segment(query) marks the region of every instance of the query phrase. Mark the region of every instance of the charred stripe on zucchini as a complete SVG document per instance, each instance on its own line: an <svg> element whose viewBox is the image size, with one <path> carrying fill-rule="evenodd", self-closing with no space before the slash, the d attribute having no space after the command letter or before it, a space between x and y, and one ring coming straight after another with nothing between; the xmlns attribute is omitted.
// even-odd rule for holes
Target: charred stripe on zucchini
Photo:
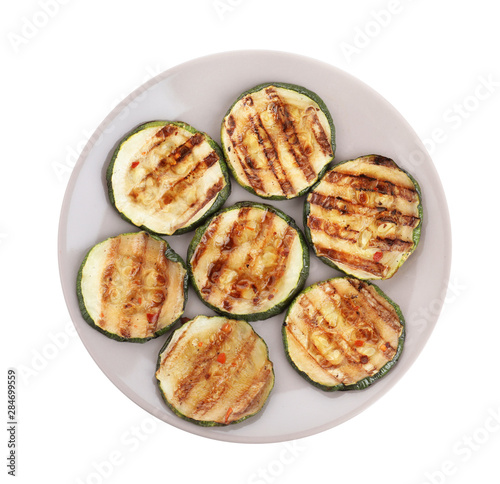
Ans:
<svg viewBox="0 0 500 484"><path fill-rule="evenodd" d="M110 338L120 341L143 342L159 336L164 333L177 322L183 313L187 297L188 274L184 261L160 238L144 232L128 233L106 239L93 247L86 256L78 273L77 292L80 307L83 317L90 325Z"/></svg>
<svg viewBox="0 0 500 484"><path fill-rule="evenodd" d="M403 349L405 334L404 319L399 307L392 301L376 286L368 282L348 277L339 277L315 284L302 291L289 307L282 330L284 345L287 356L293 367L312 384L326 391L364 389L385 375L397 362Z"/></svg>
<svg viewBox="0 0 500 484"><path fill-rule="evenodd" d="M219 426L237 423L254 415L262 409L274 385L273 365L269 359L267 346L247 322L219 317L198 316L173 332L159 353L157 365L156 379L164 401L179 417L203 426Z"/></svg>
<svg viewBox="0 0 500 484"><path fill-rule="evenodd" d="M302 287L308 274L309 266L309 252L303 235L292 219L276 208L266 205L249 202L241 202L222 211L197 230L188 250L188 265L193 286L204 303L218 313L229 317L251 320L266 319L284 310L286 305Z"/></svg>
<svg viewBox="0 0 500 484"><path fill-rule="evenodd" d="M124 138L115 152L107 171L107 178L110 200L121 215L127 220L135 225L162 235L180 234L192 230L222 206L230 192L230 184L227 170L220 147L207 135L182 122L155 121L141 125Z"/></svg>
<svg viewBox="0 0 500 484"><path fill-rule="evenodd" d="M407 259L415 249L419 241L423 214L419 186L412 176L397 166L393 160L379 155L369 155L341 163L326 172L320 181L313 187L306 200L304 225L307 238L315 253L322 261L346 273L362 279L389 279Z"/></svg>
<svg viewBox="0 0 500 484"><path fill-rule="evenodd" d="M230 108L223 121L221 131L221 142L228 165L239 184L251 192L264 198L287 199L302 195L317 179L334 157L335 145L335 130L331 116L324 102L314 93L303 87L284 83L265 83L257 86L242 94Z"/></svg>

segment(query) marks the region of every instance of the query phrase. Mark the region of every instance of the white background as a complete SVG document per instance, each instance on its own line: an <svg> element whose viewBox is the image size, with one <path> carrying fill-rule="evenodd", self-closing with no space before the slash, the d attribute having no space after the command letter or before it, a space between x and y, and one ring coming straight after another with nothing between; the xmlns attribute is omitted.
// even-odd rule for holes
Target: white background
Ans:
<svg viewBox="0 0 500 484"><path fill-rule="evenodd" d="M498 16L491 1L414 0L342 1L199 0L187 2L159 0L126 1L26 0L5 5L0 13L2 73L0 80L2 157L0 226L2 361L0 413L4 429L7 421L7 367L18 369L17 483L125 483L179 480L208 483L324 482L422 484L499 483L500 419L499 361L500 319L494 307L498 296L498 244L496 237L498 188L500 81ZM391 391L363 413L334 429L295 442L270 444L235 444L210 440L173 428L149 415L117 390L94 363L73 329L61 291L57 257L57 232L62 198L78 154L104 117L130 92L155 75L182 62L213 53L240 49L268 49L303 54L329 63L356 76L384 96L411 123L431 154L447 195L453 232L453 259L449 289L438 325L417 361ZM7 475L8 432L1 431L2 483Z"/></svg>

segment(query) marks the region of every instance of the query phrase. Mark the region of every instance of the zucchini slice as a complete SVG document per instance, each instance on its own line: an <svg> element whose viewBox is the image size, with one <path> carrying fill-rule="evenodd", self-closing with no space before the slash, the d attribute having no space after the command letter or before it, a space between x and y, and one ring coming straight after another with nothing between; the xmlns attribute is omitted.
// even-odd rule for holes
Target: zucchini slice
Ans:
<svg viewBox="0 0 500 484"><path fill-rule="evenodd" d="M301 86L283 83L266 83L257 86L241 94L228 111L223 121L221 131L221 144L229 167L238 183L249 191L261 197L275 199L290 199L304 194L316 181L334 157L335 145L335 128L329 111L318 95Z"/></svg>
<svg viewBox="0 0 500 484"><path fill-rule="evenodd" d="M403 349L405 334L404 318L398 306L392 301L376 286L368 282L348 277L338 277L312 285L300 293L290 306L282 328L283 340L287 356L293 367L312 384L326 391L364 389L386 374L396 363Z"/></svg>
<svg viewBox="0 0 500 484"><path fill-rule="evenodd" d="M177 415L187 420L203 426L218 426L236 423L254 415L262 409L274 385L274 373L272 363L269 359L267 346L247 322L218 317L198 316L183 325L171 335L159 353L156 375L158 385L165 402Z"/></svg>
<svg viewBox="0 0 500 484"><path fill-rule="evenodd" d="M241 202L223 210L213 217L203 226L198 228L188 250L187 260L192 283L198 295L205 304L220 314L237 319L245 319L251 321L268 318L284 310L286 305L303 286L309 271L309 251L303 235L293 220L285 214L272 206L250 202Z"/></svg>
<svg viewBox="0 0 500 484"><path fill-rule="evenodd" d="M218 145L207 135L182 122L155 121L141 125L126 136L115 151L107 171L107 181L110 201L126 220L139 227L161 235L181 234L191 230L202 223L204 219L221 207L230 194L230 181L222 153Z"/></svg>
<svg viewBox="0 0 500 484"><path fill-rule="evenodd" d="M187 269L183 260L160 238L143 231L136 233L128 233L109 238L95 245L87 254L78 273L77 292L80 308L84 319L93 327L107 336L118 341L144 342L165 333L183 314L187 298L188 278Z"/></svg>
<svg viewBox="0 0 500 484"><path fill-rule="evenodd" d="M304 220L305 234L316 255L325 263L346 273L361 279L387 279L393 276L416 248L420 237L423 213L420 189L418 184L412 176L397 166L393 160L379 155L368 155L338 164L325 173L321 180L312 189L306 198Z"/></svg>

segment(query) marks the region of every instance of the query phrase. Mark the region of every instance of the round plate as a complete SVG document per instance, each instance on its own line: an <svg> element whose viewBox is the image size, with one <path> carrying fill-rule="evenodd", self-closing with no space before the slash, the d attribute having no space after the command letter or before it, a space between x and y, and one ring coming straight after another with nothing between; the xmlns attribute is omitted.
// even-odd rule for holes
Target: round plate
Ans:
<svg viewBox="0 0 500 484"><path fill-rule="evenodd" d="M336 68L313 59L286 53L267 51L236 51L203 57L180 65L157 76L132 93L109 114L90 139L73 171L63 203L59 231L59 262L62 285L69 311L81 339L98 366L125 395L156 417L174 426L204 437L233 442L277 442L305 437L333 427L358 414L386 393L404 374L419 355L434 327L443 303L449 278L451 247L450 225L446 201L438 175L428 154L413 130L389 103L365 84ZM285 357L281 336L282 314L267 320L252 323L257 333L267 342L275 370L276 384L265 407L258 415L238 424L226 427L204 428L178 418L166 407L158 390L154 375L158 352L167 336L141 344L116 342L95 331L83 319L79 310L75 287L78 269L87 250L105 238L131 230L131 225L123 220L109 203L105 178L106 167L120 138L136 126L151 120L182 120L220 141L220 124L227 109L240 93L258 84L279 81L301 85L317 93L327 105L335 122L337 147L335 160L340 161L374 153L390 157L415 177L421 186L423 197L424 220L421 240L416 250L392 279L377 283L388 296L400 305L407 324L406 344L400 361L388 375L371 387L362 391L325 393L309 384L291 368ZM270 202L292 217L301 227L304 196L294 200ZM312 256L308 285L339 274ZM193 232L165 238L184 259ZM211 314L191 289L185 315ZM262 201L241 188L232 180L233 191L225 206L241 200Z"/></svg>

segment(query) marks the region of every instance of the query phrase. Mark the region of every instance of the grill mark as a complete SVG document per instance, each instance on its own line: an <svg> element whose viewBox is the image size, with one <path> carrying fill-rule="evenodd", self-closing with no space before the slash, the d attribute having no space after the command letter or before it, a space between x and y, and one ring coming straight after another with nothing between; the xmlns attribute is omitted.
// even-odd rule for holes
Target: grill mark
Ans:
<svg viewBox="0 0 500 484"><path fill-rule="evenodd" d="M201 291L204 297L208 298L212 292L213 288L219 281L222 271L228 263L231 254L235 247L235 239L240 234L243 229L251 209L251 207L242 207L238 213L237 219L232 225L226 240L220 250L220 254L218 259L212 261L207 274L207 280ZM196 268L192 271L195 272Z"/></svg>
<svg viewBox="0 0 500 484"><path fill-rule="evenodd" d="M345 335L337 330L338 329L334 327L332 331L321 331L326 335L331 338L348 362L355 365L361 365L360 359L362 355L357 352L345 338ZM316 321L328 320L323 312L321 308L317 307L306 295L303 299L305 299L304 303L305 305L300 304L303 308L308 307L312 307L314 312L313 315ZM316 324L317 329L324 329L317 324ZM327 296L331 296L328 293Z"/></svg>
<svg viewBox="0 0 500 484"><path fill-rule="evenodd" d="M202 415L211 410L231 388L232 383L241 372L245 363L254 350L257 342L257 338L253 333L250 338L246 338L245 343L242 347L237 355L232 359L231 363L226 362L222 368L223 372L213 383L212 385L203 396L199 398L195 412ZM231 365L235 363L235 367Z"/></svg>
<svg viewBox="0 0 500 484"><path fill-rule="evenodd" d="M333 153L331 144L329 140L317 115L316 110L314 107L311 106L306 109L307 119L311 118L310 123L314 136L324 155L331 156Z"/></svg>
<svg viewBox="0 0 500 484"><path fill-rule="evenodd" d="M162 179L171 166L179 163L191 153L193 149L204 141L204 136L200 133L196 133L185 141L185 142L175 148L158 162L156 166L147 173L143 177L129 193L129 197L134 201L136 201L140 194L144 193L147 189L147 181L151 178L156 187L160 186ZM156 142L148 152L148 154L156 147L164 142L164 137L160 141Z"/></svg>
<svg viewBox="0 0 500 484"><path fill-rule="evenodd" d="M314 191L309 194L308 201L310 204L318 206L326 210L333 211L337 211L342 214L347 214L369 216L377 216L384 208L382 209L354 203L339 196L325 195Z"/></svg>
<svg viewBox="0 0 500 484"><path fill-rule="evenodd" d="M165 247L162 243L162 250L159 251L158 256L154 264L157 274L157 278L156 282L159 284L158 278L159 280L160 276L163 280L161 285L162 289L162 298L156 309L157 311L158 317L149 322L146 331L148 335L156 333L163 307L167 299L170 280L170 274L169 269L170 261L165 258L164 251Z"/></svg>
<svg viewBox="0 0 500 484"><path fill-rule="evenodd" d="M307 225L311 231L320 231L325 233L329 236L333 238L340 239L347 241L351 243L357 243L359 233L360 232L346 227L341 227L337 224L331 223L323 219L321 219L313 215L309 215L307 219Z"/></svg>
<svg viewBox="0 0 500 484"><path fill-rule="evenodd" d="M366 318L366 316L359 311L360 307L358 293L353 297L340 293L333 281L330 282L321 286L323 292L329 296L336 294L340 296L340 304L337 308L341 315L350 325L363 333L369 333L362 336L370 342L376 342L380 340L380 334L378 330L374 325L371 320ZM356 338L360 340L364 338Z"/></svg>
<svg viewBox="0 0 500 484"><path fill-rule="evenodd" d="M360 235L359 231L346 227L342 227L338 224L329 222L313 215L309 215L307 222L308 227L314 231L320 231L335 239L346 241L353 244L356 244ZM413 241L406 241L399 238L384 237L376 236L369 239L368 247L381 249L387 251L394 251L405 252L410 250L413 246Z"/></svg>
<svg viewBox="0 0 500 484"><path fill-rule="evenodd" d="M356 348L354 342L358 339L364 340L371 343L375 343L380 340L380 336L376 328L360 314L356 299L349 296L344 296L337 291L333 281L319 285L318 290L322 292L328 302L329 299L335 306L343 321L336 324L333 331L335 341L343 350L344 355L348 361L348 365L340 364L348 381L343 381L343 383L355 383L367 376L372 375L381 369L370 362L369 357L359 352ZM335 304L332 299L336 296L339 298L339 305ZM323 320L327 320L321 309L319 310ZM327 333L332 336L332 331ZM353 339L352 330L355 334Z"/></svg>
<svg viewBox="0 0 500 484"><path fill-rule="evenodd" d="M333 375L331 371L328 370L333 367L337 368L341 365L333 365L329 367L322 366L313 356L308 349L305 347L292 330L293 326L290 327L290 323L288 323L287 326L288 327L287 332L287 337L294 339L296 345L302 348L302 353L301 357L306 357L311 360L327 375L331 378L334 378L337 382L342 383L346 382L346 378L344 374L344 382L341 378L341 375L337 374L338 375Z"/></svg>
<svg viewBox="0 0 500 484"><path fill-rule="evenodd" d="M170 136L174 133L179 129L178 127L170 124L167 124L158 131L155 135L155 137L163 138L161 139L164 140Z"/></svg>
<svg viewBox="0 0 500 484"><path fill-rule="evenodd" d="M255 283L258 282L253 274L253 267L262 249L266 244L272 235L272 231L268 230L273 223L274 215L271 211L266 210L264 220L260 226L259 231L254 240L252 245L253 249L247 253L240 273L242 276L237 279L228 290L228 298L233 299L241 298L243 290L252 285L252 283L257 290L257 294L260 290ZM225 310L230 310L232 306L231 302L226 299L223 302Z"/></svg>
<svg viewBox="0 0 500 484"><path fill-rule="evenodd" d="M367 375L369 374L363 366L366 362L362 364L363 355L357 352L345 338L344 334L333 328L333 331L322 331L324 335L330 338L342 355L347 361L349 365L352 365L357 372ZM349 367L344 363L337 365L328 362L328 368L332 368L337 372L333 376L344 384L350 383L349 379L353 376L349 374ZM327 319L321 309L314 305L307 295L302 298L306 300L299 302L303 308L308 306L313 308L315 320L327 320ZM317 352L321 355L322 358L326 359L318 348L316 348ZM319 361L318 363L321 367L325 368ZM320 327L316 324L317 329L323 329ZM362 378L356 377L358 380ZM307 316L309 317L308 311Z"/></svg>
<svg viewBox="0 0 500 484"><path fill-rule="evenodd" d="M222 177L217 180L217 182L209 188L205 194L205 198L196 200L189 207L188 212L193 212L181 222L175 225L174 230L177 230L177 228L187 225L189 221L193 219L201 210L215 198L223 188L225 184L225 179Z"/></svg>
<svg viewBox="0 0 500 484"><path fill-rule="evenodd" d="M216 338L203 346L191 363L191 371L185 375L183 379L178 381L174 394L175 399L180 403L181 403L187 399L191 391L198 382L204 380L206 375L210 375L209 371L212 364L216 363L216 356L224 344L229 335L223 331L219 331Z"/></svg>
<svg viewBox="0 0 500 484"><path fill-rule="evenodd" d="M356 175L343 173L333 170L330 171L326 177L326 181L335 184L347 186L351 187L357 190L375 192L392 196L396 198L401 198L409 202L418 202L418 195L415 189L405 187L386 180L372 177L362 174Z"/></svg>
<svg viewBox="0 0 500 484"><path fill-rule="evenodd" d="M350 285L362 296L358 300L362 303L367 302L361 305L368 311L374 311L383 322L395 332L399 335L402 329L402 326L395 310L391 310L384 306L380 301L379 296L372 293L368 284L361 281L349 278L346 278Z"/></svg>
<svg viewBox="0 0 500 484"><path fill-rule="evenodd" d="M180 343L182 346L184 343L183 339L184 340L189 331L189 329L184 330L181 334L173 344L169 344L167 349L169 350L163 354L161 362L160 367L162 367L165 365L167 358L168 360L171 355L174 355L176 350ZM161 368L157 371L158 375L161 370Z"/></svg>
<svg viewBox="0 0 500 484"><path fill-rule="evenodd" d="M243 401L243 405L247 401L248 403L240 409L233 412L231 421L238 420L239 417L253 412L260 406L263 394L268 388L268 383L271 372L272 365L268 362L262 368L260 372L256 375L252 381L242 393L236 401L239 402ZM254 392L256 388L258 392Z"/></svg>
<svg viewBox="0 0 500 484"><path fill-rule="evenodd" d="M386 268L383 264L360 257L340 250L318 246L316 246L315 249L317 255L326 257L336 263L344 264L356 269L371 273L376 276L383 277L386 270Z"/></svg>
<svg viewBox="0 0 500 484"><path fill-rule="evenodd" d="M346 338L349 334L342 326L363 333L359 338L374 343L379 343L382 339L379 328L373 321L374 312L381 320L381 324L385 324L399 334L402 328L397 317L387 308L378 302L376 294L372 294L369 285L355 279L346 278L351 288L355 290L355 294L341 294L335 285L335 281L331 281L318 287L323 293L325 297L318 297L322 301L330 301L334 305L333 298L336 294L340 299L336 310L340 313L345 322L334 328L330 325L328 331L323 330L329 322L321 308L316 306L305 294L297 301L303 311L295 317L307 328L304 333L307 337L315 330L320 330L332 341L332 345L342 353L351 367L342 362L337 365L329 362L325 365L313 355L309 349L304 346L292 330L296 325L291 318L287 325L287 334L291 335L306 355L314 361L326 373L335 379L345 384L350 384L353 377L349 372L350 368L355 376L355 382L363 379L365 375L371 375L379 371L383 364L375 366L371 362L367 369L368 358L360 353L356 349ZM385 353L377 352L389 361L396 353L389 343L384 342L388 348ZM316 347L316 352L324 358L322 351ZM361 315L356 307L362 308ZM359 337L356 332L353 337Z"/></svg>
<svg viewBox="0 0 500 484"><path fill-rule="evenodd" d="M384 212L383 215L378 220L381 222L386 222L393 223L397 225L408 226L411 228L415 228L419 225L420 221L421 221L419 217L415 217L410 215L403 215L400 211L396 210L392 210L388 213Z"/></svg>
<svg viewBox="0 0 500 484"><path fill-rule="evenodd" d="M257 112L255 115L250 117L250 121L252 129L256 136L268 163L269 168L275 177L284 195L287 196L294 195L296 192L287 178L284 167L281 163L273 141L263 124L260 116ZM269 148L265 146L266 140L270 146ZM260 134L261 130L264 135L265 139Z"/></svg>
<svg viewBox="0 0 500 484"><path fill-rule="evenodd" d="M126 338L130 338L131 336L130 328L131 322L130 318L123 318L120 322L120 327L119 332L122 337Z"/></svg>
<svg viewBox="0 0 500 484"><path fill-rule="evenodd" d="M208 248L208 244L212 241L214 236L218 231L222 216L220 215L212 219L208 228L204 233L191 259L191 264L193 268L193 272L204 254Z"/></svg>
<svg viewBox="0 0 500 484"><path fill-rule="evenodd" d="M252 158L248 153L247 149L243 142L241 133L237 135L237 140L235 140L233 136L234 132L234 127L231 131L227 128L226 128L231 142L234 149L234 154L237 158L240 165L252 189L258 193L265 193L265 190L262 179L256 174L258 170ZM231 114L230 118L235 119Z"/></svg>
<svg viewBox="0 0 500 484"><path fill-rule="evenodd" d="M151 139L146 142L146 147L148 142L150 144L145 151L144 147L140 150L141 156L145 156L150 153L154 149L160 145L169 137L180 128L170 125L166 125L160 129L155 133L154 138L160 138L159 140L155 140L152 144Z"/></svg>
<svg viewBox="0 0 500 484"><path fill-rule="evenodd" d="M236 122L234 117L233 114L230 114L227 119L227 122L226 129L228 133L229 137L232 137L236 127Z"/></svg>
<svg viewBox="0 0 500 484"><path fill-rule="evenodd" d="M395 162L391 159L380 155L373 155L369 156L363 157L363 159L366 163L379 166L384 166L390 168L397 168L397 166Z"/></svg>
<svg viewBox="0 0 500 484"><path fill-rule="evenodd" d="M106 265L102 275L100 284L101 296L101 310L100 317L98 324L101 328L105 327L107 322L106 319L107 313L109 309L110 291L114 285L113 282L113 277L116 270L116 260L121 242L121 238L118 237L111 240L111 242L106 259Z"/></svg>
<svg viewBox="0 0 500 484"><path fill-rule="evenodd" d="M303 173L306 179L309 183L313 181L317 175L309 160L301 143L297 135L295 127L286 108L286 105L272 87L267 87L265 91L270 101L269 107L273 115L278 127L285 136L288 143L287 149L294 159L297 165Z"/></svg>
<svg viewBox="0 0 500 484"><path fill-rule="evenodd" d="M131 318L129 315L133 302L137 295L137 293L140 289L142 284L142 275L145 264L145 258L149 241L149 237L144 233L142 232L137 253L134 251L134 255L137 259L138 269L133 275L126 288L128 297L123 306L122 309L123 314L127 316L120 321L118 328L119 333L124 337L129 338L131 335ZM136 249L135 244L134 245L134 249Z"/></svg>
<svg viewBox="0 0 500 484"><path fill-rule="evenodd" d="M169 155L171 157L175 160L175 163L179 163L188 155L192 152L193 148L197 146L203 142L204 138L203 134L199 133L196 133L182 144L175 148Z"/></svg>
<svg viewBox="0 0 500 484"><path fill-rule="evenodd" d="M160 198L161 202L160 205L160 209L176 200L180 194L182 197L183 192L199 180L204 175L206 171L220 160L215 151L212 151L202 160L184 177L176 181L166 190Z"/></svg>
<svg viewBox="0 0 500 484"><path fill-rule="evenodd" d="M278 259L271 272L264 276L264 280L266 280L264 288L261 292L262 296L267 296L268 292L272 294L272 290L282 278L285 272L291 247L297 234L295 230L288 225L281 243L277 248L278 254Z"/></svg>
<svg viewBox="0 0 500 484"><path fill-rule="evenodd" d="M313 205L318 206L326 210L335 211L342 215L357 215L374 218L381 222L388 222L403 226L407 226L414 228L419 224L420 220L418 217L404 214L400 211L395 209L389 211L384 207L371 207L365 204L363 205L351 202L339 196L332 196L326 195L316 192L312 192L308 198L308 202Z"/></svg>

